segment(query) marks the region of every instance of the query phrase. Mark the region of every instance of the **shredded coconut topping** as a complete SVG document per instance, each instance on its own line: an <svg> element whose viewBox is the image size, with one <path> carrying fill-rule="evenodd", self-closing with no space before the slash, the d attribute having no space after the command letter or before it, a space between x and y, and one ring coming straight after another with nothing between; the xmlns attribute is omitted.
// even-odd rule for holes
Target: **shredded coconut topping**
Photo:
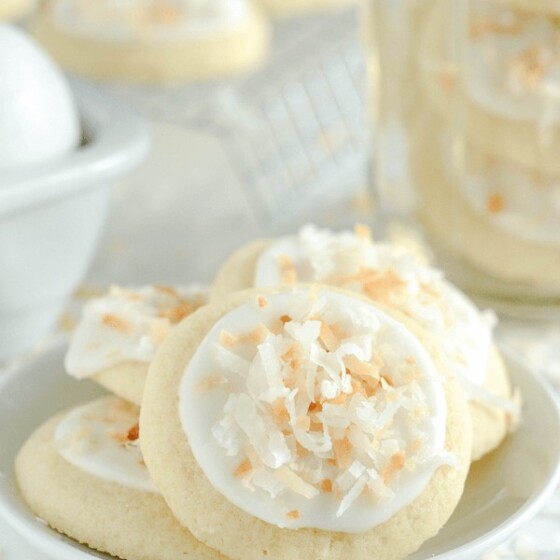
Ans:
<svg viewBox="0 0 560 560"><path fill-rule="evenodd" d="M414 498L411 486L420 491L416 483L421 473L425 484L434 469L453 460L444 449L446 408L439 377L422 347L404 328L364 302L329 292L314 294L309 290L267 297L268 305L264 309L257 301L246 309L238 310L217 325L203 344L199 363L194 357L183 381L212 387L204 395L221 403L215 410L215 420L208 429L216 446L214 460L202 457L190 430L200 428L201 419L194 417L192 397L185 384L181 392L181 409L193 418L182 417L193 450L203 469L227 459L230 479L250 494L275 501L279 515L273 519L277 525L325 527L325 522L309 521L316 500L328 498L332 515L326 526L336 530L360 531L362 523L340 521L356 502L369 512L364 523L375 523L380 511L385 513ZM250 335L255 324L265 325L266 335L255 342ZM219 385L210 382L217 374L210 364L217 364L220 377L228 381ZM237 325L237 331L232 334L229 323Z"/></svg>
<svg viewBox="0 0 560 560"><path fill-rule="evenodd" d="M149 286L137 289L127 289L113 285L107 294L92 300L85 306L82 319L73 335L66 359L66 367L69 374L78 378L85 378L111 366L127 361L150 363L156 350L167 336L172 327L207 302L206 289L196 286L185 288L176 288L169 286Z"/></svg>
<svg viewBox="0 0 560 560"><path fill-rule="evenodd" d="M296 281L315 281L359 292L373 300L398 310L415 321L428 331L441 336L444 351L450 359L456 373L463 379L467 380L466 387L473 384L484 385L492 341L492 331L495 321L492 313L479 311L470 300L444 279L440 271L422 264L410 253L401 247L385 243L374 243L361 225L353 232L345 231L337 233L306 225L297 236L278 239L262 254L257 264L255 286L277 285L282 282L282 271L278 269L277 260L278 254L290 258L296 273Z"/></svg>

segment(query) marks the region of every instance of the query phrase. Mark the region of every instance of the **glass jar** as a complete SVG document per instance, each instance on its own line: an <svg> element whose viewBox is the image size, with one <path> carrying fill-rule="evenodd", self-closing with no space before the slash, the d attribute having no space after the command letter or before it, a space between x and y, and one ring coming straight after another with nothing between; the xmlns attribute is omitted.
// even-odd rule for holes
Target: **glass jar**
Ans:
<svg viewBox="0 0 560 560"><path fill-rule="evenodd" d="M560 305L560 3L543 0L369 0L369 39L368 50L372 90L376 192L386 213L395 218L412 218L420 226L451 277L475 296L509 308L550 310Z"/></svg>

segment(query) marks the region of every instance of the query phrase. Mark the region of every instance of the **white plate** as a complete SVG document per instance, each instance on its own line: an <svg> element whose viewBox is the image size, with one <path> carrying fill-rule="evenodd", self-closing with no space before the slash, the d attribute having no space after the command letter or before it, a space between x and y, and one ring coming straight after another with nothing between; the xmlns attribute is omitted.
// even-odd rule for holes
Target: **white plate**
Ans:
<svg viewBox="0 0 560 560"><path fill-rule="evenodd" d="M555 400L543 382L522 366L507 357L508 366L514 384L521 389L524 397L523 424L499 449L472 468L463 497L454 515L437 536L429 541L408 560L432 558L439 560L461 560L476 557L499 544L536 513L546 499L554 490L560 478L560 418ZM28 541L45 553L59 560L83 560L95 558L109 559L109 556L93 552L51 530L30 512L21 498L16 487L12 467L14 458L19 448L36 426L61 409L94 398L103 392L94 383L74 381L63 373L64 345L57 345L31 362L11 371L0 380L0 515Z"/></svg>

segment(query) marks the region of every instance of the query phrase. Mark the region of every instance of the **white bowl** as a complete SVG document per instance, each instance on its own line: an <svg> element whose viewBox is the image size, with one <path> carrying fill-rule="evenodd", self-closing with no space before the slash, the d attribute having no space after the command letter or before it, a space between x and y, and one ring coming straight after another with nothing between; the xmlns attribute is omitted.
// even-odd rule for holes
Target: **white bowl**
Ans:
<svg viewBox="0 0 560 560"><path fill-rule="evenodd" d="M142 121L120 104L105 98L87 87L76 85L75 90L82 119L85 140L83 146L67 157L54 163L3 174L0 178L0 362L30 347L46 333L56 320L67 299L83 277L92 258L103 226L109 203L110 186L139 163L148 150L149 140L147 130Z"/></svg>
<svg viewBox="0 0 560 560"><path fill-rule="evenodd" d="M461 500L454 514L437 536L425 543L409 560L475 560L504 541L536 515L546 500L554 491L560 479L560 418L556 400L544 381L506 354L506 361L513 384L521 390L523 397L523 422L518 431L511 435L499 449L473 465ZM0 518L13 527L26 541L48 557L58 560L111 560L110 556L96 552L52 530L29 510L18 490L13 468L13 463L19 449L32 432L45 420L61 410L93 399L105 393L92 381L77 381L64 373L65 344L54 344L49 350L0 376L0 426L10 426L0 431ZM375 550L370 557L375 559Z"/></svg>

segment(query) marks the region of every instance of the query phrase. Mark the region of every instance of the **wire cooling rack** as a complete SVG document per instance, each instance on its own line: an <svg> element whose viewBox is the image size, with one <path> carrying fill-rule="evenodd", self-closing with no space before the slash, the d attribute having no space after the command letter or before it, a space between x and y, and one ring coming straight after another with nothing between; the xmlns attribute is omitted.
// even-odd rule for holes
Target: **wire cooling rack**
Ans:
<svg viewBox="0 0 560 560"><path fill-rule="evenodd" d="M365 62L358 35L358 18L355 9L292 21L277 26L271 55L266 67L255 74L226 83L206 83L171 89L110 85L111 93L127 101L148 118L186 127L199 127L216 135L230 160L258 221L269 225L307 211L320 201L333 200L364 184L366 172L367 148L367 124L365 104Z"/></svg>

